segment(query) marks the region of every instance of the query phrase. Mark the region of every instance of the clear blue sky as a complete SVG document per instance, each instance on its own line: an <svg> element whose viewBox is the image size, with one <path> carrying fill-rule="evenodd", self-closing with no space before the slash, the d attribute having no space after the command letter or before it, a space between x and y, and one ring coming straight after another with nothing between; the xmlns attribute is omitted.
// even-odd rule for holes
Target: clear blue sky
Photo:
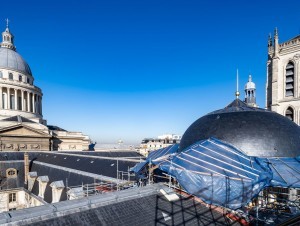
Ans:
<svg viewBox="0 0 300 226"><path fill-rule="evenodd" d="M92 140L100 143L115 142L121 138L126 143L139 143L143 137L155 137L164 133L182 134L193 121L211 111L224 107L234 99L236 68L240 73L240 86L242 90L250 72L257 87L257 100L261 108L265 106L265 92L267 45L268 34L278 27L280 43L300 34L300 1L292 0L287 3L283 1L233 0L222 1L154 0L92 0L65 1L59 0L44 1L36 0L1 1L0 16L0 28L5 29L5 18L9 17L11 30L15 37L15 42L18 51L30 65L35 79L35 84L43 90L43 113L49 124L57 125L71 131L81 131L91 136Z"/></svg>

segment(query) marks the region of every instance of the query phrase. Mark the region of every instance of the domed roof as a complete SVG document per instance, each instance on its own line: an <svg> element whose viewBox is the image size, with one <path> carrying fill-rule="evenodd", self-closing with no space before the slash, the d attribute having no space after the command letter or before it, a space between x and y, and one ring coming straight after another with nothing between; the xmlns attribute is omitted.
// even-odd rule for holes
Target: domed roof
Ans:
<svg viewBox="0 0 300 226"><path fill-rule="evenodd" d="M254 82L252 82L252 77L250 74L249 77L248 81L245 86L245 90L252 89L256 89L256 86Z"/></svg>
<svg viewBox="0 0 300 226"><path fill-rule="evenodd" d="M19 54L15 51L8 48L2 47L0 49L0 68L15 70L28 75L32 75L29 65L26 62L21 56L20 54Z"/></svg>
<svg viewBox="0 0 300 226"><path fill-rule="evenodd" d="M300 130L299 126L287 118L277 113L263 109L250 107L240 100L236 98L233 102L223 109L212 112L196 120L185 132L181 140L179 150L181 151L198 141L212 137L214 137L223 141L227 142L243 151L248 155L252 156L269 157L295 157L300 155Z"/></svg>

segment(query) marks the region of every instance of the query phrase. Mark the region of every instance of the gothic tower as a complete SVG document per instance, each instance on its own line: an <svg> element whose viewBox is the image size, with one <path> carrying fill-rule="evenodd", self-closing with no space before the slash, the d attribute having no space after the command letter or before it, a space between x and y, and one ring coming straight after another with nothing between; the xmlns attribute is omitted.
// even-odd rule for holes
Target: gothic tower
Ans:
<svg viewBox="0 0 300 226"><path fill-rule="evenodd" d="M271 35L269 36L268 45L267 75L266 92L266 107L270 110L274 111L287 117L292 120L299 125L300 123L299 115L300 115L300 73L299 61L300 57L300 35L297 36L283 43L279 43L279 37L277 27L274 33L274 37L273 41Z"/></svg>

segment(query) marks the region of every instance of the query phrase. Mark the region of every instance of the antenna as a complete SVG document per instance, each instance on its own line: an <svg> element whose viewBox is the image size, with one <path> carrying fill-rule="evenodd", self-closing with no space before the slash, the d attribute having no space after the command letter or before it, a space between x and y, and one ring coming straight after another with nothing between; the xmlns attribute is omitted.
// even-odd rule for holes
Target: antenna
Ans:
<svg viewBox="0 0 300 226"><path fill-rule="evenodd" d="M239 84L238 77L239 79L238 72L238 68L237 71L237 78L236 91L235 93L236 99L239 99L240 94L239 91Z"/></svg>

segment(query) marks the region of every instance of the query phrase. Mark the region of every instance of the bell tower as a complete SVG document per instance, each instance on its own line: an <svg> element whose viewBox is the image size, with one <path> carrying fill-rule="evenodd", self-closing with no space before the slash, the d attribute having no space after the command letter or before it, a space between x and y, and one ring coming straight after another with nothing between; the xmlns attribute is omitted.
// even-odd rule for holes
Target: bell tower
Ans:
<svg viewBox="0 0 300 226"><path fill-rule="evenodd" d="M249 106L253 107L257 107L256 100L256 86L254 82L252 82L252 77L253 76L249 75L248 81L245 86L245 103Z"/></svg>

